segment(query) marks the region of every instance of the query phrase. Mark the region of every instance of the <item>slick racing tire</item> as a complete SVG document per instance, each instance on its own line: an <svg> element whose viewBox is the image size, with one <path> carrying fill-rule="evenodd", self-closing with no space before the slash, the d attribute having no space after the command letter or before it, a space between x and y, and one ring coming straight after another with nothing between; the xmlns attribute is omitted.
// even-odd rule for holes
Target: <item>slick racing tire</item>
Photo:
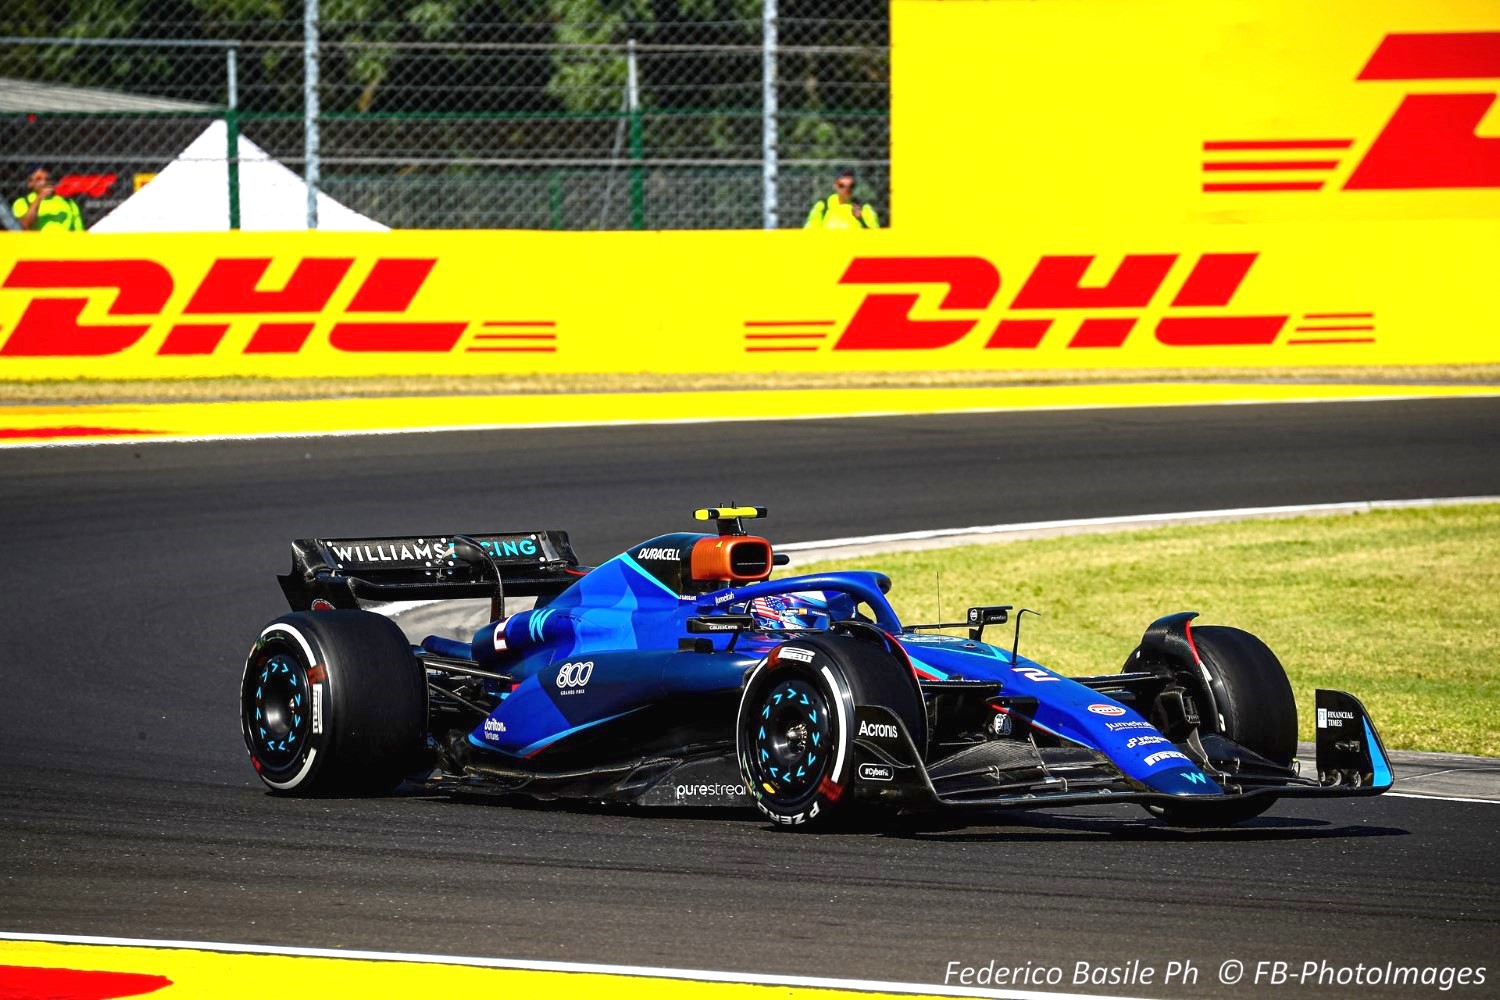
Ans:
<svg viewBox="0 0 1500 1000"><path fill-rule="evenodd" d="M921 753L926 747L926 715L919 688L908 663L889 648L889 641L875 629L860 628L858 634L825 634L794 639L773 650L751 673L744 688L736 726L736 747L742 775L760 811L779 827L789 829L826 828L864 818L854 807L850 793L855 705L879 705L901 720Z"/></svg>
<svg viewBox="0 0 1500 1000"><path fill-rule="evenodd" d="M400 629L386 617L361 610L330 610L286 614L263 628L247 659L241 690L242 732L255 770L266 786L275 793L303 795L364 795L387 793L421 765L426 715L426 679Z"/></svg>
<svg viewBox="0 0 1500 1000"><path fill-rule="evenodd" d="M1282 664L1265 643L1249 632L1226 626L1193 627L1191 634L1198 654L1213 679L1212 687L1225 737L1279 765L1290 767L1296 752L1297 730L1297 710L1292 690ZM1175 826L1225 826L1255 817L1268 810L1275 800L1265 795L1239 801L1211 803L1184 802L1167 806L1148 806L1149 811Z"/></svg>

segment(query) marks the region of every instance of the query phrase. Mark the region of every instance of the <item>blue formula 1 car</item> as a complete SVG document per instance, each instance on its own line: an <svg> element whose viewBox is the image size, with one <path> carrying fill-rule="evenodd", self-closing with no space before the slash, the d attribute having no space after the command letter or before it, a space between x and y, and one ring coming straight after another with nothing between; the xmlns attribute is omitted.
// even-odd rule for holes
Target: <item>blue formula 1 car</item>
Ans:
<svg viewBox="0 0 1500 1000"><path fill-rule="evenodd" d="M275 792L305 794L379 793L410 779L432 787L663 805L754 805L778 825L797 826L876 818L882 813L1134 802L1174 825L1223 825L1254 817L1281 797L1377 795L1393 784L1392 768L1364 707L1349 693L1318 690L1316 776L1299 775L1296 704L1280 661L1259 639L1235 628L1191 625L1193 612L1173 614L1153 621L1119 673L1069 678L984 639L985 630L1010 620L1010 606L971 607L963 624L903 625L887 599L888 577L864 570L769 579L785 558L743 527L764 508L735 507L698 510L716 532L666 534L641 543L593 568L580 567L563 531L296 541L292 573L278 578L293 610L264 627L250 651L241 687L242 732L257 774ZM430 635L415 646L389 618L361 608L366 603L477 598L491 600L491 620L466 641ZM535 607L505 617L506 598L534 597ZM968 628L967 636L938 633L937 628Z"/></svg>

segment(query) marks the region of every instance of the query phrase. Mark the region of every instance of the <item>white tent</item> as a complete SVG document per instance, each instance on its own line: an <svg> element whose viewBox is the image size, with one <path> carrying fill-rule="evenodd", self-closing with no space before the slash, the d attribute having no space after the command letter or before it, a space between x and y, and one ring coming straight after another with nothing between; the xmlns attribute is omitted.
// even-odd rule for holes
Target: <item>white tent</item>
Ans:
<svg viewBox="0 0 1500 1000"><path fill-rule="evenodd" d="M156 232L227 231L229 227L226 124L216 120L150 182L90 228L95 232ZM300 176L273 158L242 134L238 138L240 225L241 230L286 231L306 229L306 184ZM319 191L318 198L318 229L337 231L384 231L389 227L359 214Z"/></svg>

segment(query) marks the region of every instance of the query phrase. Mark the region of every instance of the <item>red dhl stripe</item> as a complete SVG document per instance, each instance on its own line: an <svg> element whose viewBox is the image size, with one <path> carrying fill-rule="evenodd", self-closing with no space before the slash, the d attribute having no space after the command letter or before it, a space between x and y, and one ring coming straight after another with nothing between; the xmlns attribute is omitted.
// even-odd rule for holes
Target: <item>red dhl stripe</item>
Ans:
<svg viewBox="0 0 1500 1000"><path fill-rule="evenodd" d="M0 439L96 437L117 436L147 436L164 433L157 430L84 426L55 426L35 428L0 428Z"/></svg>
<svg viewBox="0 0 1500 1000"><path fill-rule="evenodd" d="M1241 140L1205 141L1202 148L1206 151L1288 150L1303 149L1347 149L1353 144L1353 140L1345 139L1299 139L1297 140Z"/></svg>
<svg viewBox="0 0 1500 1000"><path fill-rule="evenodd" d="M102 1000L154 993L173 984L171 979L158 975L121 972L14 966L0 966L0 998L22 1000L49 998L69 998L73 1000Z"/></svg>
<svg viewBox="0 0 1500 1000"><path fill-rule="evenodd" d="M1304 314L1304 319L1309 320L1357 319L1373 319L1375 313L1371 312L1346 312L1344 313L1308 313Z"/></svg>
<svg viewBox="0 0 1500 1000"><path fill-rule="evenodd" d="M1204 171L1259 171L1282 170L1330 170L1338 166L1339 160L1288 160L1284 161L1231 161L1203 162Z"/></svg>
<svg viewBox="0 0 1500 1000"><path fill-rule="evenodd" d="M828 326L834 325L834 320L805 320L801 321L745 321L743 325L747 327L795 327Z"/></svg>
<svg viewBox="0 0 1500 1000"><path fill-rule="evenodd" d="M1293 346L1319 345L1366 344L1376 342L1374 337L1366 338L1313 338L1289 339L1286 343Z"/></svg>
<svg viewBox="0 0 1500 1000"><path fill-rule="evenodd" d="M803 339L822 339L826 337L827 333L749 333L744 335L747 340L767 340L771 339L780 340Z"/></svg>
<svg viewBox="0 0 1500 1000"><path fill-rule="evenodd" d="M1325 183L1321 181L1295 182L1256 182L1234 183L1205 183L1202 190L1207 193L1247 192L1296 191L1320 191Z"/></svg>

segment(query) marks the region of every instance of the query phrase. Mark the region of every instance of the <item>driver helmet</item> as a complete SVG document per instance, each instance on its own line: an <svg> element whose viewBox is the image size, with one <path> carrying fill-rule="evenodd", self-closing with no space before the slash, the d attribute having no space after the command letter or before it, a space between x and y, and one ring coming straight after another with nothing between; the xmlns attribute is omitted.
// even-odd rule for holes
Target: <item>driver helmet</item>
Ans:
<svg viewBox="0 0 1500 1000"><path fill-rule="evenodd" d="M757 628L769 630L825 630L832 620L848 616L837 614L826 594L819 592L799 592L755 598L750 604L748 611L753 617Z"/></svg>

